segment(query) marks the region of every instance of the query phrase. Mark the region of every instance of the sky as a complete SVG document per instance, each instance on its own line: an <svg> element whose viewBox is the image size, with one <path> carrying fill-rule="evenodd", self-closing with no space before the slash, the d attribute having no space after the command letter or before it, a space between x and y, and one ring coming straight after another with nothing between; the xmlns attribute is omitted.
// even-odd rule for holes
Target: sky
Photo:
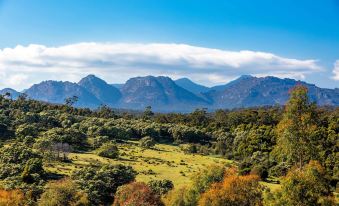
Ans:
<svg viewBox="0 0 339 206"><path fill-rule="evenodd" d="M46 80L59 80L76 82L88 74L94 74L110 83L124 83L129 77L152 75L164 75L175 79L183 77L187 77L198 83L210 86L224 84L242 75L273 76L298 79L327 88L339 88L339 0L181 0L29 0L0 0L0 88L10 87L19 90L27 88L33 84Z"/></svg>

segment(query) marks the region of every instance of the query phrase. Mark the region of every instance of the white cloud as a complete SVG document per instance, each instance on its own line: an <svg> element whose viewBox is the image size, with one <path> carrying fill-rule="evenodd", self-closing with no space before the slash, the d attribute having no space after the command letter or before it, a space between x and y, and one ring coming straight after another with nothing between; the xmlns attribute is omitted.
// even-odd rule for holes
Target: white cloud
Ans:
<svg viewBox="0 0 339 206"><path fill-rule="evenodd" d="M281 57L277 55L270 53L251 51L231 51L199 47L182 44L139 44L117 43L79 43L56 47L49 47L42 45L33 45L23 46L19 45L14 48L7 48L0 50L0 68L1 86L13 87L18 89L22 89L40 81L48 79L76 81L88 74L95 74L109 82L122 82L133 76L154 75L166 75L172 77L179 77L184 76L208 85L223 83L242 74L263 75L271 75L283 77L300 78L304 78L307 74L322 70L315 60L301 60Z"/></svg>
<svg viewBox="0 0 339 206"><path fill-rule="evenodd" d="M339 61L338 59L335 63L333 71L334 76L333 77L334 80L339 80Z"/></svg>

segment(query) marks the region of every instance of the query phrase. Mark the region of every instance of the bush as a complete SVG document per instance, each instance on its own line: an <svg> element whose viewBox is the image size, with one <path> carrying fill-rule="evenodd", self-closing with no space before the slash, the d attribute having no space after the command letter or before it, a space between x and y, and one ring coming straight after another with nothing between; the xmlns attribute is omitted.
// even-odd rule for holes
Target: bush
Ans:
<svg viewBox="0 0 339 206"><path fill-rule="evenodd" d="M104 205L111 204L113 201L115 192L119 186L132 182L134 180L136 173L130 166L118 165L106 165L99 168L93 166L81 169L73 173L72 177L82 190L86 192L91 205Z"/></svg>
<svg viewBox="0 0 339 206"><path fill-rule="evenodd" d="M197 148L195 144L184 144L186 145L181 145L181 147L182 151L186 154L193 154L197 153Z"/></svg>
<svg viewBox="0 0 339 206"><path fill-rule="evenodd" d="M330 187L329 181L326 177L326 173L323 167L318 163L320 162L312 161L302 169L297 168L293 168L289 171L287 175L282 181L282 185L281 189L265 195L265 205L271 206L276 205L335 205L334 200Z"/></svg>
<svg viewBox="0 0 339 206"><path fill-rule="evenodd" d="M194 202L193 204L190 200L192 198L188 197L188 194L190 194L190 190L188 187L184 186L174 190L169 191L168 193L163 200L166 206L194 206Z"/></svg>
<svg viewBox="0 0 339 206"><path fill-rule="evenodd" d="M148 185L156 194L161 195L167 194L170 190L172 190L174 186L172 181L164 179L165 180L150 180L152 181L148 182Z"/></svg>
<svg viewBox="0 0 339 206"><path fill-rule="evenodd" d="M24 200L25 202L24 195L20 190L0 190L0 205L3 206L15 206L24 205Z"/></svg>
<svg viewBox="0 0 339 206"><path fill-rule="evenodd" d="M139 140L139 145L144 148L150 148L156 145L154 144L156 143L154 139L148 136L144 137Z"/></svg>
<svg viewBox="0 0 339 206"><path fill-rule="evenodd" d="M195 143L204 142L209 139L209 136L200 130L194 127L187 126L181 125L177 125L170 128L169 131L171 134L174 140L174 142L179 143L184 143L188 142L191 143Z"/></svg>
<svg viewBox="0 0 339 206"><path fill-rule="evenodd" d="M213 184L206 192L201 195L199 202L199 206L219 206L223 205L228 206L228 205L237 206L253 206L262 205L262 188L259 183L259 177L255 175L238 176L235 169L231 168L225 173L225 177L223 182Z"/></svg>
<svg viewBox="0 0 339 206"><path fill-rule="evenodd" d="M16 142L0 149L0 179L3 187L8 188L21 188L26 183L30 184L32 183L36 183L38 184L43 183L44 171L42 164L42 158L32 150L32 149L21 143Z"/></svg>
<svg viewBox="0 0 339 206"><path fill-rule="evenodd" d="M29 136L36 137L37 136L39 131L38 130L36 125L28 124L21 124L23 125L19 125L18 128L17 128L15 133L17 137L22 138L27 137L25 136Z"/></svg>
<svg viewBox="0 0 339 206"><path fill-rule="evenodd" d="M202 154L203 155L209 155L210 154L210 150L208 146L206 145L199 145L198 149L198 153Z"/></svg>
<svg viewBox="0 0 339 206"><path fill-rule="evenodd" d="M93 148L97 149L98 148L99 148L104 144L108 142L109 142L109 137L107 136L98 136L94 138L93 141L93 145L92 143Z"/></svg>
<svg viewBox="0 0 339 206"><path fill-rule="evenodd" d="M85 134L77 129L71 128L53 128L43 133L44 138L46 138L52 141L52 142L67 143L73 147L77 149L81 149L84 145L86 145L87 138L86 134Z"/></svg>
<svg viewBox="0 0 339 206"><path fill-rule="evenodd" d="M179 205L186 206L194 206L198 205L198 201L200 198L200 194L204 192L209 189L211 185L217 182L221 182L223 180L225 169L225 165L212 165L207 168L196 173L192 177L192 185L188 187L185 187L170 191L165 198L166 205L175 206Z"/></svg>
<svg viewBox="0 0 339 206"><path fill-rule="evenodd" d="M262 180L264 180L268 178L268 172L266 168L260 165L256 165L258 166L254 166L251 170L250 174L259 176Z"/></svg>
<svg viewBox="0 0 339 206"><path fill-rule="evenodd" d="M284 162L282 162L274 166L269 169L269 175L272 176L278 177L282 176L286 176L290 167L290 165Z"/></svg>
<svg viewBox="0 0 339 206"><path fill-rule="evenodd" d="M8 138L4 138L9 134L8 126L7 125L0 122L0 139L6 139Z"/></svg>
<svg viewBox="0 0 339 206"><path fill-rule="evenodd" d="M88 199L86 194L78 190L77 186L72 180L68 179L63 179L63 180L51 182L46 185L46 188L39 201L38 200L38 205L41 206L57 206L61 205L68 206L82 206L89 205Z"/></svg>
<svg viewBox="0 0 339 206"><path fill-rule="evenodd" d="M112 158L115 159L113 158L118 158L119 154L119 152L118 148L115 144L111 143L107 143L103 145L98 149L97 154L102 157Z"/></svg>
<svg viewBox="0 0 339 206"><path fill-rule="evenodd" d="M119 187L117 192L115 195L115 199L113 205L114 206L162 206L163 204L161 200L159 195L152 191L151 188L144 183L140 182L135 182Z"/></svg>
<svg viewBox="0 0 339 206"><path fill-rule="evenodd" d="M24 182L29 183L39 182L42 178L45 172L43 168L43 166L42 159L36 158L32 158L27 161L21 176Z"/></svg>

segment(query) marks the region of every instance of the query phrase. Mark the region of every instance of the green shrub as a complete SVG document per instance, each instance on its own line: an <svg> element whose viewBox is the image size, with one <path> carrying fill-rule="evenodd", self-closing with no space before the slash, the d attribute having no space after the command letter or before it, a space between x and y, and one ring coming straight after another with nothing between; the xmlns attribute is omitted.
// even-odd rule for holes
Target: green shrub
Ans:
<svg viewBox="0 0 339 206"><path fill-rule="evenodd" d="M44 192L41 196L38 202L38 206L57 206L61 205L70 206L82 206L89 205L88 199L86 194L78 189L77 186L72 180L68 179L62 179L62 180L50 182L46 185L46 188Z"/></svg>
<svg viewBox="0 0 339 206"><path fill-rule="evenodd" d="M93 145L92 143L93 148L97 149L98 148L102 146L104 144L108 142L109 142L109 137L107 136L98 136L94 138L93 141Z"/></svg>
<svg viewBox="0 0 339 206"><path fill-rule="evenodd" d="M263 180L264 180L268 178L268 173L267 168L263 167L265 166L259 165L257 165L252 168L250 173L254 175L260 176L259 177Z"/></svg>
<svg viewBox="0 0 339 206"><path fill-rule="evenodd" d="M150 148L156 145L154 144L156 143L154 139L148 136L145 137L141 138L139 141L139 146L143 147L144 148Z"/></svg>
<svg viewBox="0 0 339 206"><path fill-rule="evenodd" d="M165 179L163 180L150 180L152 181L148 182L148 185L156 194L161 195L167 194L170 190L172 190L174 186L172 181Z"/></svg>
<svg viewBox="0 0 339 206"><path fill-rule="evenodd" d="M271 192L267 192L264 197L264 201L265 205L271 206L280 205L284 205L288 206L297 205L336 205L334 197L330 187L329 180L325 170L318 161L310 161L310 163L305 166L301 169L296 167L292 168L284 178L282 179L281 188L277 190Z"/></svg>
<svg viewBox="0 0 339 206"><path fill-rule="evenodd" d="M186 154L193 154L197 153L197 148L195 144L184 144L186 145L181 145L181 150Z"/></svg>
<svg viewBox="0 0 339 206"><path fill-rule="evenodd" d="M78 184L81 190L85 191L88 195L88 199L91 205L109 205L113 202L116 191L119 186L132 182L135 178L136 172L130 166L118 165L105 165L99 168L94 166L87 167L74 172L72 175L72 179Z"/></svg>
<svg viewBox="0 0 339 206"><path fill-rule="evenodd" d="M111 143L107 143L105 144L104 144L98 149L97 154L102 157L113 158L113 159L118 158L119 154L119 152L118 148L115 144Z"/></svg>

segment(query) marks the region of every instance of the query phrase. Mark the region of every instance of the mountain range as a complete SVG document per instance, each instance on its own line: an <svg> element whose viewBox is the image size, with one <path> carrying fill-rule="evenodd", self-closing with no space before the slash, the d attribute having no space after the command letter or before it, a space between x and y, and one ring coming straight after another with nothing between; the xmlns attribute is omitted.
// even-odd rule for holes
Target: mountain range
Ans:
<svg viewBox="0 0 339 206"><path fill-rule="evenodd" d="M160 76L156 77L152 76L138 77L131 78L124 84L109 84L103 80L93 75L88 75L77 83L48 80L34 85L23 91L29 98L46 102L61 104L69 97L77 96L78 100L74 106L81 107L96 108L102 105L106 105L115 108L142 110L147 106L151 106L154 111L165 112L188 112L197 108L220 109L228 109L246 107L278 105L284 105L289 97L289 93L290 89L299 84L306 86L309 91L309 97L319 105L339 106L339 89L328 89L320 88L312 84L292 79L282 79L270 76L264 77L255 77L247 75L242 76L237 79L226 84L209 88L205 86L197 84L187 78L173 80L168 77ZM16 99L21 93L7 87L6 89L0 90L0 94L11 93L11 98Z"/></svg>

